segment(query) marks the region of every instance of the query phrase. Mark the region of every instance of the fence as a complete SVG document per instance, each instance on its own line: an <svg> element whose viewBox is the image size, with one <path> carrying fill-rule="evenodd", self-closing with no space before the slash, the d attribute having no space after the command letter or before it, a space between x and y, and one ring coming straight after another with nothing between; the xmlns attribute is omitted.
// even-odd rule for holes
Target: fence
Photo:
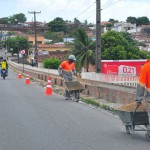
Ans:
<svg viewBox="0 0 150 150"><path fill-rule="evenodd" d="M110 74L106 74L91 72L83 72L82 74L82 78L85 79L93 80L97 81L101 81L104 82L117 84L122 85L128 86L135 87L137 86L138 78L138 76L121 76Z"/></svg>

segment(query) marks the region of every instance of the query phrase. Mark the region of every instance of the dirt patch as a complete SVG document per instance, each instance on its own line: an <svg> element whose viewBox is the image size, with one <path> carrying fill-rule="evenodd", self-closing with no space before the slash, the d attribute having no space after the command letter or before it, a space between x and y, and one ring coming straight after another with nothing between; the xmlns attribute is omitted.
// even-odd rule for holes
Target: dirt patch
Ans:
<svg viewBox="0 0 150 150"><path fill-rule="evenodd" d="M137 106L136 102L132 102L134 103L127 104L117 108L117 110L125 111L130 112L134 112ZM145 101L141 103L141 106L140 104L136 111L139 112L146 112L147 110L147 104Z"/></svg>

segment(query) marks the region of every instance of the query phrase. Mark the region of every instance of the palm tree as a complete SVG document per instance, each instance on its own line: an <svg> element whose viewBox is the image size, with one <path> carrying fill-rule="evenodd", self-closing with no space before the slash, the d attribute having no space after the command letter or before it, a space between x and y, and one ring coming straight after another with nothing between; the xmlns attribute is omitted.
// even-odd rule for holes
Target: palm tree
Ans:
<svg viewBox="0 0 150 150"><path fill-rule="evenodd" d="M89 38L87 34L83 28L78 28L76 32L74 32L74 37L75 39L73 45L74 45L73 54L76 56L77 60L76 62L77 70L81 70L82 67L86 68L86 69L88 73L89 65L90 64L94 65L95 63L95 42L90 38Z"/></svg>

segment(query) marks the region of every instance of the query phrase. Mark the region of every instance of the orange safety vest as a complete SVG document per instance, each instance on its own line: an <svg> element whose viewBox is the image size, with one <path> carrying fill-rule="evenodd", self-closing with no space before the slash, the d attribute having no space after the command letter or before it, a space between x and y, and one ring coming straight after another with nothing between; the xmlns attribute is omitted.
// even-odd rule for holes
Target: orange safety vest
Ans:
<svg viewBox="0 0 150 150"><path fill-rule="evenodd" d="M68 61L63 61L60 65L59 67L63 69L61 70L68 71L73 71L71 70L75 69L75 65L76 64L72 63L70 65Z"/></svg>
<svg viewBox="0 0 150 150"><path fill-rule="evenodd" d="M147 61L142 68L141 73L139 79L139 85L143 87L146 87L148 92L150 92L150 60L147 60Z"/></svg>

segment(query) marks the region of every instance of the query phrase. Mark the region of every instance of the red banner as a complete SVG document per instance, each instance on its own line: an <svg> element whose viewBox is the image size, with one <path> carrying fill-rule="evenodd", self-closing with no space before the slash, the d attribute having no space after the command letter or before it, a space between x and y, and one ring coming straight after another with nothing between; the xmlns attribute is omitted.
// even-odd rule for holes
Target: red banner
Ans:
<svg viewBox="0 0 150 150"><path fill-rule="evenodd" d="M122 76L135 76L140 74L141 69L142 65L148 60L116 60L118 61L114 60L115 61L111 60L102 60L102 73L107 74L112 74Z"/></svg>

